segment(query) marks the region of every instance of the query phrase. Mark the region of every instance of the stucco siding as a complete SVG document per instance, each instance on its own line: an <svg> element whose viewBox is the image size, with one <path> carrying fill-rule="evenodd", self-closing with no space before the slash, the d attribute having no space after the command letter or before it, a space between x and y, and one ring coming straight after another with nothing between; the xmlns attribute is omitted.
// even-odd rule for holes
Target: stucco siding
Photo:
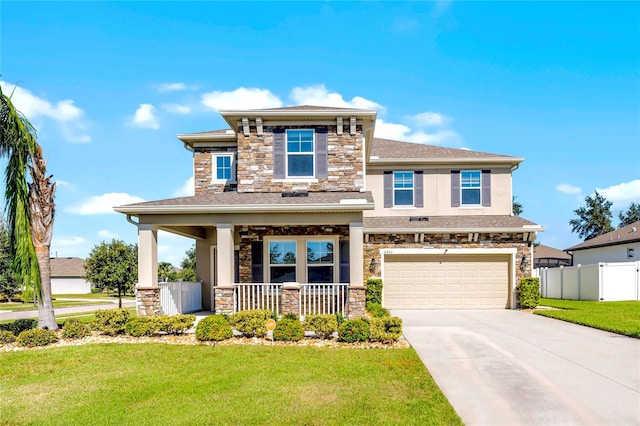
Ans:
<svg viewBox="0 0 640 426"><path fill-rule="evenodd" d="M76 278L52 277L51 282L52 294L91 294L91 284L83 278Z"/></svg>
<svg viewBox="0 0 640 426"><path fill-rule="evenodd" d="M601 262L623 262L640 261L640 242L635 243L623 244L612 246L592 248L591 249L577 250L573 253L573 264L576 265L580 264L582 265L593 264ZM633 249L634 253L634 257L627 257L628 249Z"/></svg>

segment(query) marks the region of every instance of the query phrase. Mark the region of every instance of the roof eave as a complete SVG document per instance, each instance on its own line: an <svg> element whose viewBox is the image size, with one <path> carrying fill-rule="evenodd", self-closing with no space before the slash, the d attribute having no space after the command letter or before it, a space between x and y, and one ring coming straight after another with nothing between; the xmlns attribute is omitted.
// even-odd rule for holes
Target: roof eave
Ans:
<svg viewBox="0 0 640 426"><path fill-rule="evenodd" d="M497 158L488 157L470 158L455 158L450 158L369 158L368 163L373 166L378 165L415 164L416 163L443 164L498 164L517 165L524 161L524 158L519 157Z"/></svg>
<svg viewBox="0 0 640 426"><path fill-rule="evenodd" d="M609 242L600 244L591 245L583 247L573 246L562 251L569 252L584 250L612 246L627 244L630 244L640 242L640 238L633 239L624 241Z"/></svg>
<svg viewBox="0 0 640 426"><path fill-rule="evenodd" d="M133 215L148 214L185 214L208 213L266 213L289 212L299 212L303 213L316 212L354 212L374 209L374 204L370 203L351 203L337 204L308 204L304 205L288 204L258 204L236 205L214 206L209 205L197 206L190 206L186 205L176 206L120 206L114 207L115 211L120 213Z"/></svg>
<svg viewBox="0 0 640 426"><path fill-rule="evenodd" d="M363 232L371 234L378 233L384 234L389 233L425 233L429 234L438 233L466 233L470 232L477 233L510 233L533 232L541 232L545 229L541 226L528 226L526 225L522 227L461 227L439 228L365 228Z"/></svg>
<svg viewBox="0 0 640 426"><path fill-rule="evenodd" d="M232 129L238 131L238 121L245 117L258 117L269 120L298 118L307 119L333 117L355 116L363 119L367 119L374 124L378 112L374 110L346 109L318 110L297 110L293 109L291 110L233 110L219 111L219 114L222 116ZM370 124L366 122L366 127Z"/></svg>

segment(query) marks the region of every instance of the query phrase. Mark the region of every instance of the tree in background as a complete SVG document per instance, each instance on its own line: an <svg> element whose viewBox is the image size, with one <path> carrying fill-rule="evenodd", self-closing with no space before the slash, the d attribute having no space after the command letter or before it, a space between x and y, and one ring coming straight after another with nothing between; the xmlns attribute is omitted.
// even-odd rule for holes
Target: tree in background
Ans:
<svg viewBox="0 0 640 426"><path fill-rule="evenodd" d="M182 270L178 274L178 278L184 281L196 281L197 277L196 272L196 252L195 245L188 249L185 253L185 258L182 260L181 265Z"/></svg>
<svg viewBox="0 0 640 426"><path fill-rule="evenodd" d="M120 240L113 239L110 243L102 242L94 247L85 261L85 268L86 274L85 278L97 288L117 290L119 301L119 307L122 308L122 295L127 293L128 291L133 292L133 288L138 276L138 252L137 245L133 244L129 245Z"/></svg>
<svg viewBox="0 0 640 426"><path fill-rule="evenodd" d="M10 302L16 294L20 293L21 289L20 283L15 274L12 266L13 260L11 256L11 240L8 226L3 217L0 215L0 294L4 295Z"/></svg>
<svg viewBox="0 0 640 426"><path fill-rule="evenodd" d="M172 265L168 262L160 262L158 266L158 275L162 280L164 282L171 282L176 281L178 275L175 271Z"/></svg>
<svg viewBox="0 0 640 426"><path fill-rule="evenodd" d="M588 196L585 198L586 206L579 208L573 211L579 218L570 220L569 224L572 226L572 232L577 232L579 236L585 240L585 241L614 230L611 223L612 217L611 209L612 204L596 191L594 197Z"/></svg>
<svg viewBox="0 0 640 426"><path fill-rule="evenodd" d="M631 202L627 210L628 211L621 211L618 216L620 222L617 228L620 228L631 224L635 222L640 221L640 203Z"/></svg>
<svg viewBox="0 0 640 426"><path fill-rule="evenodd" d="M0 87L0 155L9 158L5 173L5 202L10 238L10 254L13 260L13 268L25 289L32 289L37 294L39 314L38 327L54 330L58 328L55 318L52 301L50 273L50 245L52 236L55 210L54 196L56 184L51 181L52 176L47 176L46 162L43 158L41 149L36 140L36 131L27 118L16 110L10 98L5 95ZM31 183L27 178L27 169L31 178Z"/></svg>
<svg viewBox="0 0 640 426"><path fill-rule="evenodd" d="M517 196L513 196L512 199L512 210L514 215L516 216L520 216L520 215L523 211L523 207L521 203L516 201Z"/></svg>

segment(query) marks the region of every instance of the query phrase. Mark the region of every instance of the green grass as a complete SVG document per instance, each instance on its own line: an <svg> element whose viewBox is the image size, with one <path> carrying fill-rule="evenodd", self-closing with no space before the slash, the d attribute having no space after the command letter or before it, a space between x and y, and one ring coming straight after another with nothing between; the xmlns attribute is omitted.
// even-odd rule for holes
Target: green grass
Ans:
<svg viewBox="0 0 640 426"><path fill-rule="evenodd" d="M104 294L106 293L92 293L90 294L54 294L53 297L56 298L64 298L85 299L93 299L118 300L117 293ZM128 295L123 295L121 299L134 300L136 296Z"/></svg>
<svg viewBox="0 0 640 426"><path fill-rule="evenodd" d="M53 300L53 308L71 307L89 305L111 304L111 302L96 300L79 301L73 300ZM0 304L0 311L17 311L36 310L39 308L32 303L10 302L4 302Z"/></svg>
<svg viewBox="0 0 640 426"><path fill-rule="evenodd" d="M254 346L188 346L153 344L109 344L54 348L0 354L0 376L2 380L2 397L0 403L3 424L66 425L91 424L179 425L236 424L319 425L352 424L462 425L461 421L426 370L413 349L368 349Z"/></svg>
<svg viewBox="0 0 640 426"><path fill-rule="evenodd" d="M85 311L87 312L71 313L67 314L55 315L56 320L60 325L63 321L69 318L76 318L76 317L80 319L84 322L88 322L92 321L95 317L94 311ZM132 315L132 316L136 316L136 307L127 308ZM16 321L12 319L10 320L6 320L0 321L0 324L5 323ZM37 318L37 314L32 317ZM0 421L0 425L2 424Z"/></svg>
<svg viewBox="0 0 640 426"><path fill-rule="evenodd" d="M582 301L551 299L541 298L538 305L558 308L561 310L538 310L533 313L603 330L638 338L640 338L640 301L634 301L612 302Z"/></svg>

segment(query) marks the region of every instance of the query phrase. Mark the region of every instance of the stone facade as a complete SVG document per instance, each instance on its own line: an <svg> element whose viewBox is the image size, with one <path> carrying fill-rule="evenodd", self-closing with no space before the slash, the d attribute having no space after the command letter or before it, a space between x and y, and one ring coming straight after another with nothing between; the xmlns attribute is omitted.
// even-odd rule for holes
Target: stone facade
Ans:
<svg viewBox="0 0 640 426"><path fill-rule="evenodd" d="M232 286L214 286L214 314L232 314L234 309L233 304L233 296L234 290Z"/></svg>
<svg viewBox="0 0 640 426"><path fill-rule="evenodd" d="M137 315L138 317L159 315L161 313L160 300L160 287L136 287L136 297Z"/></svg>
<svg viewBox="0 0 640 426"><path fill-rule="evenodd" d="M236 186L235 184L226 185L218 183L213 183L213 153L235 152L235 147L199 147L194 150L194 177L195 195L211 193L216 193L235 190Z"/></svg>
<svg viewBox="0 0 640 426"><path fill-rule="evenodd" d="M300 312L300 287L296 285L290 286L282 286L281 291L281 310L280 314L293 314L298 315Z"/></svg>
<svg viewBox="0 0 640 426"><path fill-rule="evenodd" d="M359 318L365 316L366 298L366 286L349 286L349 297L348 304L349 302L348 313L348 318Z"/></svg>
<svg viewBox="0 0 640 426"><path fill-rule="evenodd" d="M437 248L517 248L516 258L518 263L524 254L531 260L531 242L523 242L523 233L480 233L475 241L470 241L468 233L423 234L423 241L416 242L416 234L369 234L368 241L364 245L364 256L365 260L364 271L365 277L380 276L381 272L380 268L381 262L380 249L414 248L421 249L426 246ZM516 266L516 281L523 277L531 276L531 268L529 267L523 272ZM376 266L374 270L370 270L371 259L376 259Z"/></svg>

